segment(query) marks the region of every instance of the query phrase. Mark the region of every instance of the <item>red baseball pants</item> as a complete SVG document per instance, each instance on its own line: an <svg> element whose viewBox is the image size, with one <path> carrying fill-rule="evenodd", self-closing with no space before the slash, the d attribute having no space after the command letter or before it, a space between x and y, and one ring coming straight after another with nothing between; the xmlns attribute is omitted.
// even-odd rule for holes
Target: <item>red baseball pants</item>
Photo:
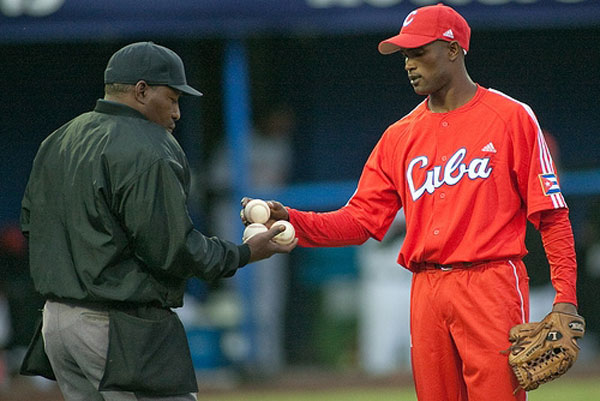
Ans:
<svg viewBox="0 0 600 401"><path fill-rule="evenodd" d="M508 356L499 352L509 348L508 333L512 326L529 320L528 277L524 264L519 260L508 260L448 270L432 269L413 274L411 297L411 349L413 373L418 401L524 401L527 394L521 390L513 395L518 383L508 364Z"/></svg>

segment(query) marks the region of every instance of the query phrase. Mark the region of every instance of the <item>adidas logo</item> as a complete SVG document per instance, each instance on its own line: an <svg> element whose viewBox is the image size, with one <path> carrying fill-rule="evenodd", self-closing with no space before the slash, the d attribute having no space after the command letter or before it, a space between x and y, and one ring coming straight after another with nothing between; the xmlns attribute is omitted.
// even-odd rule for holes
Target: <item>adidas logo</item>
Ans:
<svg viewBox="0 0 600 401"><path fill-rule="evenodd" d="M497 153L495 152L497 152L492 142L489 142L488 144L484 146L481 150L485 152Z"/></svg>
<svg viewBox="0 0 600 401"><path fill-rule="evenodd" d="M443 33L443 36L453 39L454 39L454 35L452 30L450 29L447 30L447 31Z"/></svg>

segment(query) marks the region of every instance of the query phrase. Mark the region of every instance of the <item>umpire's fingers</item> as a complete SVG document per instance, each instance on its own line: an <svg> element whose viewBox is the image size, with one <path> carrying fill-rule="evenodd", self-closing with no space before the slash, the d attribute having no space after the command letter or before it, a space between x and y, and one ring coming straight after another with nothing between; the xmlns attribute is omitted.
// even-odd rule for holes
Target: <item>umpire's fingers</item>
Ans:
<svg viewBox="0 0 600 401"><path fill-rule="evenodd" d="M288 244L284 245L278 244L279 243L274 243L277 249L276 248L276 253L288 253L292 251L298 244L298 238L294 238L292 242Z"/></svg>
<svg viewBox="0 0 600 401"><path fill-rule="evenodd" d="M296 247L298 240L294 239L290 244L284 245L279 244L272 240L274 237L286 228L282 225L277 225L271 227L268 231L254 235L245 242L250 248L251 255L249 262L253 262L267 258L276 253L288 253Z"/></svg>
<svg viewBox="0 0 600 401"><path fill-rule="evenodd" d="M240 203L243 209L246 205L246 204L252 200L254 199L249 197L244 196L240 201Z"/></svg>
<svg viewBox="0 0 600 401"><path fill-rule="evenodd" d="M247 220L247 219L244 212L246 204L249 202L254 199L253 198L247 197L243 197L240 201L241 207L242 207L240 211L240 218L243 224L246 226L251 223Z"/></svg>
<svg viewBox="0 0 600 401"><path fill-rule="evenodd" d="M280 224L281 225L275 225L270 228L267 232L269 235L273 235L269 238L271 239L270 244L272 246L275 253L288 253L296 247L298 242L298 238L294 238L290 244L283 245L271 240L286 229L284 225Z"/></svg>
<svg viewBox="0 0 600 401"><path fill-rule="evenodd" d="M240 211L240 218L242 222L246 227L249 223L246 218L245 215L243 207Z"/></svg>

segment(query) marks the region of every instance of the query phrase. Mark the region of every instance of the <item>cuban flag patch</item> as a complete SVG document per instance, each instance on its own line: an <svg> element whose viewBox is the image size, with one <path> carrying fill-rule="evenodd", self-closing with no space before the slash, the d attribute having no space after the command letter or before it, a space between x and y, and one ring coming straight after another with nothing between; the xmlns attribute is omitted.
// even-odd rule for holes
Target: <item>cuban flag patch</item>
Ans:
<svg viewBox="0 0 600 401"><path fill-rule="evenodd" d="M543 192L545 196L547 196L561 192L556 174L552 173L546 174L540 174L539 176Z"/></svg>

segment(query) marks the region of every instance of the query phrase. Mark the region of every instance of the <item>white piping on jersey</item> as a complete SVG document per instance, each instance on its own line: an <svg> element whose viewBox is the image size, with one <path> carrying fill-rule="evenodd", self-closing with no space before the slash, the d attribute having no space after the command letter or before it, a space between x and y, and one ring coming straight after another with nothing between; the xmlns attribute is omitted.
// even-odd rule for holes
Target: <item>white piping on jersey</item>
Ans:
<svg viewBox="0 0 600 401"><path fill-rule="evenodd" d="M509 259L508 263L512 266L515 279L516 287L517 292L520 298L521 318L521 323L526 323L525 320L525 311L523 295L520 288L520 281L517 273L517 269L514 263L510 260Z"/></svg>
<svg viewBox="0 0 600 401"><path fill-rule="evenodd" d="M523 107L537 127L537 139L540 152L540 159L542 171L545 175L550 173L555 174L551 155L546 142L544 138L542 130L534 113L530 106L515 99L497 90L489 88L489 91L504 97L518 104ZM566 207L566 203L561 192L550 195L554 208L562 208Z"/></svg>

